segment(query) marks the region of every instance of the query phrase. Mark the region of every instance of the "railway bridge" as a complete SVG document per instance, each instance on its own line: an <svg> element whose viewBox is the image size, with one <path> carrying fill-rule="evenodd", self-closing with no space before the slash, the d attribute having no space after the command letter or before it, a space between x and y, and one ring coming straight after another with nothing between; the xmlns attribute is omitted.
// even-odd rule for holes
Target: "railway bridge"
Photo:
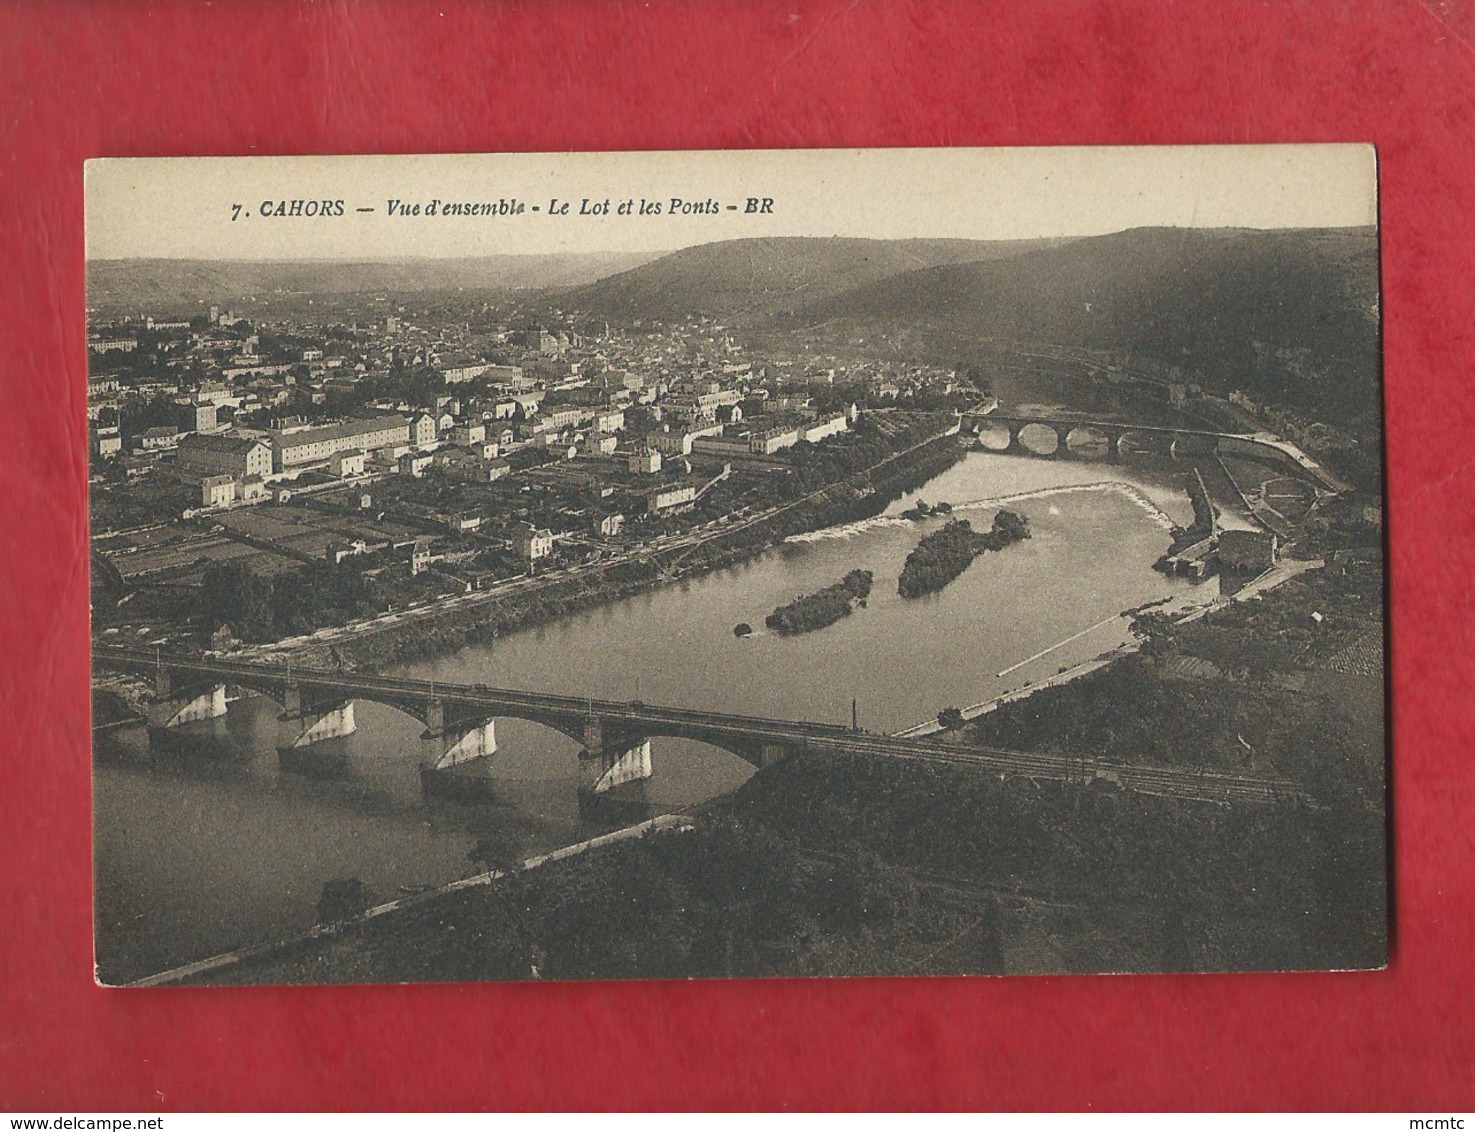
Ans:
<svg viewBox="0 0 1475 1132"><path fill-rule="evenodd" d="M226 714L228 684L269 697L280 706L292 736L281 750L305 748L355 731L354 700L367 700L392 707L424 723L422 770L429 774L496 753L495 722L499 717L529 720L561 732L580 746L580 796L601 794L622 783L650 777L652 738L692 739L730 752L760 769L802 750L967 767L1009 777L1218 803L1310 803L1310 799L1293 783L1172 768L1110 763L1061 754L953 746L928 738L872 735L837 724L811 723L613 700L408 679L209 656L187 656L154 649L96 645L93 665L149 679L154 687L148 722L154 727L175 728Z"/></svg>

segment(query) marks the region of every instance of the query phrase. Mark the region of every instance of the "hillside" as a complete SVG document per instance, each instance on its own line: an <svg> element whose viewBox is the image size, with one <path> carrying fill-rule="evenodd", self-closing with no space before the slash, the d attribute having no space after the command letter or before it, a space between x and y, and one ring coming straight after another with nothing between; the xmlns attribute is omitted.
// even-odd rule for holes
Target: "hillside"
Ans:
<svg viewBox="0 0 1475 1132"><path fill-rule="evenodd" d="M88 305L104 313L192 314L214 302L227 307L252 297L275 295L347 296L375 293L403 295L468 289L492 292L575 287L649 260L649 253L590 253L543 255L505 255L456 259L408 259L371 262L303 261L284 262L145 259L92 261L88 265Z"/></svg>
<svg viewBox="0 0 1475 1132"><path fill-rule="evenodd" d="M1372 229L1284 231L1137 229L991 261L938 265L893 275L809 302L781 325L819 328L861 336L928 329L957 337L1010 339L1130 352L1201 373L1217 384L1250 389L1282 402L1362 411L1368 404L1378 360L1377 239Z"/></svg>
<svg viewBox="0 0 1475 1132"><path fill-rule="evenodd" d="M757 238L718 242L686 248L560 296L560 304L614 320L650 319L677 320L694 314L747 323L794 312L866 285L928 267L1012 257L1059 241L875 240L844 238Z"/></svg>

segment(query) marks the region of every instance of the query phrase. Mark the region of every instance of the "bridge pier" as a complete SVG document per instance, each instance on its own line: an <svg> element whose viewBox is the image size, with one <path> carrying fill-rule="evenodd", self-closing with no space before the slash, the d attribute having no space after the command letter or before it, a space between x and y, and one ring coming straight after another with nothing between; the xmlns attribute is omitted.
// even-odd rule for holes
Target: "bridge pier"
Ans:
<svg viewBox="0 0 1475 1132"><path fill-rule="evenodd" d="M760 745L759 752L759 769L765 768L778 762L790 755L790 748L784 744L765 742Z"/></svg>
<svg viewBox="0 0 1475 1132"><path fill-rule="evenodd" d="M580 753L580 794L601 794L627 782L644 780L652 777L651 744L649 738L642 738L628 744L621 742L612 748L586 749Z"/></svg>
<svg viewBox="0 0 1475 1132"><path fill-rule="evenodd" d="M167 672L162 682L165 686L164 694L171 697L157 702L155 711L149 713L151 725L171 729L191 723L218 718L227 714L226 693L225 684L212 685L202 690L185 690L178 694L169 694Z"/></svg>
<svg viewBox="0 0 1475 1132"><path fill-rule="evenodd" d="M317 709L302 719L309 722L289 747L300 749L330 739L348 736L356 732L356 725L353 701L349 701L326 709Z"/></svg>
<svg viewBox="0 0 1475 1132"><path fill-rule="evenodd" d="M425 765L431 770L443 770L495 754L498 749L494 718L457 725L450 728L429 729L422 735L425 745Z"/></svg>
<svg viewBox="0 0 1475 1132"><path fill-rule="evenodd" d="M291 743L279 744L279 750L299 750L330 739L344 737L357 731L353 700L303 705L300 687L294 684L285 689L285 712L279 717L283 722L296 724L300 729Z"/></svg>

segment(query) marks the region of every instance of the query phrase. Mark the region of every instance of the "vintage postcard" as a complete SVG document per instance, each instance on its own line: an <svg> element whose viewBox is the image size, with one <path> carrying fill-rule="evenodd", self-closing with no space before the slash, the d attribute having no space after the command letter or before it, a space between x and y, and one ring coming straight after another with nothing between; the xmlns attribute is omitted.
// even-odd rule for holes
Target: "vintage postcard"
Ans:
<svg viewBox="0 0 1475 1132"><path fill-rule="evenodd" d="M811 151L103 160L86 167L97 979L110 985L1343 969L1383 966L1387 956L1380 347L1375 152L1363 145L1076 149Z"/></svg>

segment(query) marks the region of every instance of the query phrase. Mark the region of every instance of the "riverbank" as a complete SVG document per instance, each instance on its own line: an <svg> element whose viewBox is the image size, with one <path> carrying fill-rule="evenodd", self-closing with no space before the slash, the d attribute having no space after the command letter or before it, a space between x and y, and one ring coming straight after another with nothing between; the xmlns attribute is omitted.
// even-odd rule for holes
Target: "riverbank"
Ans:
<svg viewBox="0 0 1475 1132"><path fill-rule="evenodd" d="M487 886L516 874L525 873L630 839L665 831L688 831L694 828L692 819L684 814L666 814L528 859L516 870L490 870L412 895L375 905L356 916L340 922L319 925L286 938L205 958L124 984L131 988L146 988L195 981L209 981L224 976L231 967L288 963L328 944L334 938L377 919L440 901L451 895Z"/></svg>
<svg viewBox="0 0 1475 1132"><path fill-rule="evenodd" d="M1139 651L1142 643L1134 640L1118 644L1095 657L1061 669L1052 675L1001 695L961 708L960 715L963 722L971 722L1008 705L1020 702L1046 689L1060 687L1087 676ZM1179 625L1189 625L1235 603L1254 599L1308 572L1323 567L1321 562L1301 560L1284 560L1255 578L1231 594L1179 609L1176 620ZM1136 611L1130 610L1102 620L1001 671L998 675L1002 677L1092 633L1131 617ZM936 734L946 730L938 720L930 719L896 733L898 737L913 738Z"/></svg>
<svg viewBox="0 0 1475 1132"><path fill-rule="evenodd" d="M799 500L695 541L680 541L616 562L591 566L539 584L519 583L506 593L469 604L467 598L452 599L444 609L424 611L393 621L383 619L284 647L280 644L249 649L245 654L286 657L305 666L374 669L436 657L592 608L751 560L792 537L878 516L894 501L952 467L967 455L951 432L944 432L890 457L860 474L820 489Z"/></svg>

